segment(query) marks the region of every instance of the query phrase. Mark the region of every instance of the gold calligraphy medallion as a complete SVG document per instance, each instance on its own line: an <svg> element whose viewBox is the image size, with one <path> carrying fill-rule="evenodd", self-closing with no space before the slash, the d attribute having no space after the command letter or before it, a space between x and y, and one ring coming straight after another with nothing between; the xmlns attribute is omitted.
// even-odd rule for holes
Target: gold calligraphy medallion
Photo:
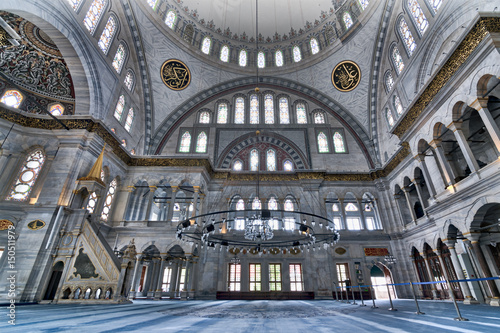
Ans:
<svg viewBox="0 0 500 333"><path fill-rule="evenodd" d="M35 220L28 223L28 228L32 230L37 230L41 229L45 226L45 222L41 220Z"/></svg>
<svg viewBox="0 0 500 333"><path fill-rule="evenodd" d="M351 61L343 61L336 65L332 73L331 77L332 83L338 91L346 92L350 91L356 88L360 81L361 76L361 72L357 64Z"/></svg>
<svg viewBox="0 0 500 333"><path fill-rule="evenodd" d="M162 80L166 86L173 90L181 90L187 87L191 80L191 75L190 71L186 65L182 61L175 59L172 59L165 61L161 68L161 76Z"/></svg>

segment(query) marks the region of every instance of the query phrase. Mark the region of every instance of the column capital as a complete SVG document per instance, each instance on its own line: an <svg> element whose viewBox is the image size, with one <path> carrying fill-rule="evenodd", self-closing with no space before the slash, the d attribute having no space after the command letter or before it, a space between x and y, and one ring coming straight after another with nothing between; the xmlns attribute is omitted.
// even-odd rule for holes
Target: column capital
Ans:
<svg viewBox="0 0 500 333"><path fill-rule="evenodd" d="M429 142L429 144L432 148L436 149L438 146L442 146L441 145L442 140L440 139L433 139L433 140Z"/></svg>
<svg viewBox="0 0 500 333"><path fill-rule="evenodd" d="M415 155L414 158L416 160L420 162L424 162L426 155L422 153L419 153Z"/></svg>
<svg viewBox="0 0 500 333"><path fill-rule="evenodd" d="M456 239L452 238L450 239L444 239L442 240L444 244L446 244L449 249L454 249L455 243L456 243Z"/></svg>
<svg viewBox="0 0 500 333"><path fill-rule="evenodd" d="M416 185L420 185L420 184L422 180L420 177L416 177L410 181Z"/></svg>
<svg viewBox="0 0 500 333"><path fill-rule="evenodd" d="M194 192L197 193L199 192L200 188L200 186L193 186Z"/></svg>
<svg viewBox="0 0 500 333"><path fill-rule="evenodd" d="M151 192L152 192L156 191L157 187L158 186L152 185L150 185L149 188Z"/></svg>
<svg viewBox="0 0 500 333"><path fill-rule="evenodd" d="M482 109L487 109L488 98L478 98L473 102L469 105L469 106L479 111Z"/></svg>
<svg viewBox="0 0 500 333"><path fill-rule="evenodd" d="M177 192L179 188L179 186L171 186L172 193L173 192Z"/></svg>
<svg viewBox="0 0 500 333"><path fill-rule="evenodd" d="M470 232L466 234L464 234L465 237L473 243L478 242L481 236L481 233Z"/></svg>
<svg viewBox="0 0 500 333"><path fill-rule="evenodd" d="M462 128L463 121L453 121L446 127L449 129L454 132L456 131L460 131Z"/></svg>

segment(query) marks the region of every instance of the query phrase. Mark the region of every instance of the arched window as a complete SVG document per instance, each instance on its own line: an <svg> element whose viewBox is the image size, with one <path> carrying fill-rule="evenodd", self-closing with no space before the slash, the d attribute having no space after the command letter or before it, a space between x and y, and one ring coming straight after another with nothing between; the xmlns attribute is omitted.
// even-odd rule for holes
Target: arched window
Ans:
<svg viewBox="0 0 500 333"><path fill-rule="evenodd" d="M106 25L100 37L98 44L104 54L107 54L110 45L114 36L117 27L115 19L113 16L110 16Z"/></svg>
<svg viewBox="0 0 500 333"><path fill-rule="evenodd" d="M394 96L393 103L395 109L398 115L401 115L403 111L403 107L400 100L398 96Z"/></svg>
<svg viewBox="0 0 500 333"><path fill-rule="evenodd" d="M276 171L276 154L275 150L271 149L268 149L266 155L266 159L267 171Z"/></svg>
<svg viewBox="0 0 500 333"><path fill-rule="evenodd" d="M120 96L115 109L114 116L118 121L121 121L122 115L124 108L125 104L125 100L124 95L122 95Z"/></svg>
<svg viewBox="0 0 500 333"><path fill-rule="evenodd" d="M394 45L391 53L392 59L398 75L400 75L403 70L405 66L403 60L403 59L397 47Z"/></svg>
<svg viewBox="0 0 500 333"><path fill-rule="evenodd" d="M126 57L126 53L125 46L122 44L120 44L116 52L115 56L113 60L112 65L115 69L118 74L120 74L122 68Z"/></svg>
<svg viewBox="0 0 500 333"><path fill-rule="evenodd" d="M179 148L179 152L186 152L186 153L190 151L191 139L191 135L188 130L182 135L181 139L181 142Z"/></svg>
<svg viewBox="0 0 500 333"><path fill-rule="evenodd" d="M410 15L420 35L422 36L425 32L429 25L429 23L422 9L419 4L416 0L408 0L407 4L408 4Z"/></svg>
<svg viewBox="0 0 500 333"><path fill-rule="evenodd" d="M335 153L345 153L346 151L343 136L339 132L335 132L333 136L333 140L334 148Z"/></svg>
<svg viewBox="0 0 500 333"><path fill-rule="evenodd" d="M275 63L277 67L279 67L283 66L284 62L283 52L281 50L277 50L275 53Z"/></svg>
<svg viewBox="0 0 500 333"><path fill-rule="evenodd" d="M416 43L410 30L404 18L402 17L400 18L398 30L403 40L404 44L409 56L411 56L416 48Z"/></svg>
<svg viewBox="0 0 500 333"><path fill-rule="evenodd" d="M394 85L394 80L392 75L390 71L387 71L386 73L385 80L386 88L389 93L392 89Z"/></svg>
<svg viewBox="0 0 500 333"><path fill-rule="evenodd" d="M391 128L394 124L394 120L391 110L387 108L386 111L386 117L389 125Z"/></svg>
<svg viewBox="0 0 500 333"><path fill-rule="evenodd" d="M46 158L45 155L41 149L37 149L28 156L20 171L17 179L13 186L9 195L6 199L8 200L23 201L27 200L33 187Z"/></svg>
<svg viewBox="0 0 500 333"><path fill-rule="evenodd" d="M225 103L220 103L218 106L217 119L217 123L220 124L227 124L228 112L227 104Z"/></svg>
<svg viewBox="0 0 500 333"><path fill-rule="evenodd" d="M262 207L260 199L257 197L255 197L252 202L252 209L258 210L262 209Z"/></svg>
<svg viewBox="0 0 500 333"><path fill-rule="evenodd" d="M90 6L90 7L84 19L84 24L91 34L94 34L96 27L98 24L106 5L106 1L102 0L94 0Z"/></svg>
<svg viewBox="0 0 500 333"><path fill-rule="evenodd" d="M348 30L353 24L353 22L350 13L346 11L343 15L343 19L346 30Z"/></svg>
<svg viewBox="0 0 500 333"><path fill-rule="evenodd" d="M292 200L290 199L286 199L284 203L284 210L287 211L294 211L294 205Z"/></svg>
<svg viewBox="0 0 500 333"><path fill-rule="evenodd" d="M239 53L239 64L241 67L245 67L247 64L247 51L245 49L241 49Z"/></svg>
<svg viewBox="0 0 500 333"><path fill-rule="evenodd" d="M22 95L19 91L15 90L7 90L3 95L0 101L2 103L6 105L14 108L18 108L23 100L23 96Z"/></svg>
<svg viewBox="0 0 500 333"><path fill-rule="evenodd" d="M244 124L245 115L244 112L244 100L242 97L238 97L236 100L235 107L235 124Z"/></svg>
<svg viewBox="0 0 500 333"><path fill-rule="evenodd" d="M83 0L68 0L68 1L73 9L75 10L73 11L77 11L81 4L82 2L83 4Z"/></svg>
<svg viewBox="0 0 500 333"><path fill-rule="evenodd" d="M278 203L275 197L271 197L268 202L268 209L271 210L277 210L278 208Z"/></svg>
<svg viewBox="0 0 500 333"><path fill-rule="evenodd" d="M116 190L117 182L116 178L111 181L105 200L103 209L101 215L101 219L107 222L111 207Z"/></svg>
<svg viewBox="0 0 500 333"><path fill-rule="evenodd" d="M127 116L124 127L125 128L127 132L129 132L132 126L134 118L134 112L133 108L130 108L128 113Z"/></svg>
<svg viewBox="0 0 500 333"><path fill-rule="evenodd" d="M325 29L325 36L329 44L333 42L336 38L336 33L332 25L327 25Z"/></svg>
<svg viewBox="0 0 500 333"><path fill-rule="evenodd" d="M426 1L430 6L433 10L435 14L437 13L440 7L441 6L443 1L441 0L426 0Z"/></svg>
<svg viewBox="0 0 500 333"><path fill-rule="evenodd" d="M211 43L211 39L208 37L204 37L202 41L202 44L201 49L203 53L208 55L210 53Z"/></svg>
<svg viewBox="0 0 500 333"><path fill-rule="evenodd" d="M305 106L303 103L298 103L296 106L296 113L297 123L300 124L306 124L307 122L307 118Z"/></svg>
<svg viewBox="0 0 500 333"><path fill-rule="evenodd" d="M259 168L259 153L257 149L252 149L250 153L250 170L253 171L257 171Z"/></svg>
<svg viewBox="0 0 500 333"><path fill-rule="evenodd" d="M289 160L285 160L283 164L283 170L287 172L289 172L293 171L293 163Z"/></svg>
<svg viewBox="0 0 500 333"><path fill-rule="evenodd" d="M369 4L369 0L358 0L359 5L361 6L362 10L365 10L366 8Z"/></svg>
<svg viewBox="0 0 500 333"><path fill-rule="evenodd" d="M327 153L329 152L329 148L327 136L322 132L319 132L319 133L317 137L318 145L318 149L319 153Z"/></svg>
<svg viewBox="0 0 500 333"><path fill-rule="evenodd" d="M207 136L205 132L204 131L200 133L197 138L196 148L196 152L199 153L206 153L207 149Z"/></svg>
<svg viewBox="0 0 500 333"><path fill-rule="evenodd" d="M351 203L347 203L345 207L345 211L348 212L357 212L359 210L357 206L358 205L354 205L356 204L349 202Z"/></svg>
<svg viewBox="0 0 500 333"><path fill-rule="evenodd" d="M335 212L339 212L339 207L337 203L334 203L332 206L332 211Z"/></svg>
<svg viewBox="0 0 500 333"><path fill-rule="evenodd" d="M280 123L283 124L288 124L290 123L290 119L288 103L288 99L285 97L281 97L279 100L280 119Z"/></svg>
<svg viewBox="0 0 500 333"><path fill-rule="evenodd" d="M233 164L233 170L236 171L241 171L243 169L243 165L242 161L238 160L236 160Z"/></svg>
<svg viewBox="0 0 500 333"><path fill-rule="evenodd" d="M210 113L207 111L203 111L202 113L201 111L199 118L199 122L202 123L206 124L210 123Z"/></svg>
<svg viewBox="0 0 500 333"><path fill-rule="evenodd" d="M293 48L293 56L294 62L300 62L301 60L301 52L299 46L295 45Z"/></svg>
<svg viewBox="0 0 500 333"><path fill-rule="evenodd" d="M131 70L130 69L127 73L126 78L125 76L124 83L125 85L129 91L133 91L132 90L134 83L134 76Z"/></svg>
<svg viewBox="0 0 500 333"><path fill-rule="evenodd" d="M314 115L314 122L317 124L324 124L325 122L325 118L323 113L321 112L315 112Z"/></svg>
<svg viewBox="0 0 500 333"><path fill-rule="evenodd" d="M223 45L220 52L220 60L224 62L228 62L229 60L229 51L230 51L228 46L227 45Z"/></svg>
<svg viewBox="0 0 500 333"><path fill-rule="evenodd" d="M315 38L311 38L310 40L310 44L311 52L313 55L317 54L319 51L319 47L318 40Z"/></svg>
<svg viewBox="0 0 500 333"><path fill-rule="evenodd" d="M165 20L166 25L170 28L173 29L175 28L176 21L177 19L177 15L175 11L173 10L169 10L166 15Z"/></svg>
<svg viewBox="0 0 500 333"><path fill-rule="evenodd" d="M265 97L265 105L264 103L265 111L265 123L268 124L274 124L274 109L273 96L270 94L266 94Z"/></svg>
<svg viewBox="0 0 500 333"><path fill-rule="evenodd" d="M60 104L54 104L56 105L52 105L49 109L49 111L52 115L56 116L59 116L63 114L64 112L64 107Z"/></svg>
<svg viewBox="0 0 500 333"><path fill-rule="evenodd" d="M261 52L258 52L257 61L258 68L265 68L266 64L265 63L265 53L263 51L259 51Z"/></svg>
<svg viewBox="0 0 500 333"><path fill-rule="evenodd" d="M244 200L240 198L237 202L236 205L235 209L238 210L245 210L245 205Z"/></svg>
<svg viewBox="0 0 500 333"><path fill-rule="evenodd" d="M192 24L189 24L185 26L182 37L187 43L192 44L193 40L194 32L194 28Z"/></svg>
<svg viewBox="0 0 500 333"><path fill-rule="evenodd" d="M259 103L258 96L254 94L250 96L250 123L253 124L259 124Z"/></svg>

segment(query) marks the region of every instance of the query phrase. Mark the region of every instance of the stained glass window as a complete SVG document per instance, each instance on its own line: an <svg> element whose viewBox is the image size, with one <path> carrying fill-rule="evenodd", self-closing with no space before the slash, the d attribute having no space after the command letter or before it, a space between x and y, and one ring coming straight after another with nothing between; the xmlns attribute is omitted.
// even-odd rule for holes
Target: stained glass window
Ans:
<svg viewBox="0 0 500 333"><path fill-rule="evenodd" d="M396 95L393 100L394 107L397 112L398 115L401 115L403 111L403 107L400 100L398 96Z"/></svg>
<svg viewBox="0 0 500 333"><path fill-rule="evenodd" d="M394 65L396 69L398 76L402 72L405 66L403 60L403 59L397 47L395 46L393 46L392 53L392 57Z"/></svg>
<svg viewBox="0 0 500 333"><path fill-rule="evenodd" d="M119 98L118 102L115 109L114 116L118 121L121 121L122 114L124 109L125 103L124 95L121 95Z"/></svg>
<svg viewBox="0 0 500 333"><path fill-rule="evenodd" d="M303 291L304 288L302 274L302 269L301 264L290 264L289 266L290 286L290 291L294 292L295 291Z"/></svg>
<svg viewBox="0 0 500 333"><path fill-rule="evenodd" d="M348 30L353 24L353 22L350 14L348 13L350 12L345 12L343 15L343 19L346 30Z"/></svg>
<svg viewBox="0 0 500 333"><path fill-rule="evenodd" d="M419 4L416 0L408 0L407 4L410 10L410 15L412 18L421 36L422 35L423 35L429 25L429 23L422 9Z"/></svg>
<svg viewBox="0 0 500 333"><path fill-rule="evenodd" d="M311 52L313 55L318 53L319 51L319 47L318 40L315 38L311 38L310 41Z"/></svg>
<svg viewBox="0 0 500 333"><path fill-rule="evenodd" d="M259 168L259 153L257 149L253 149L250 153L250 170L253 171L257 171Z"/></svg>
<svg viewBox="0 0 500 333"><path fill-rule="evenodd" d="M264 103L265 109L265 123L268 124L274 124L274 109L273 96L270 94L266 94L265 97L265 105Z"/></svg>
<svg viewBox="0 0 500 333"><path fill-rule="evenodd" d="M394 119L392 115L392 113L390 109L386 109L386 116L388 123L391 127L394 125Z"/></svg>
<svg viewBox="0 0 500 333"><path fill-rule="evenodd" d="M277 50L275 53L275 63L277 67L279 67L283 66L284 62L283 52L281 50Z"/></svg>
<svg viewBox="0 0 500 333"><path fill-rule="evenodd" d="M253 200L252 205L252 209L260 210L261 208L261 202L259 198L255 197Z"/></svg>
<svg viewBox="0 0 500 333"><path fill-rule="evenodd" d="M166 15L165 22L166 24L169 28L174 29L177 17L177 15L174 10L169 10Z"/></svg>
<svg viewBox="0 0 500 333"><path fill-rule="evenodd" d="M335 132L333 136L334 149L336 153L344 153L346 152L343 138L342 134L338 133L340 132Z"/></svg>
<svg viewBox="0 0 500 333"><path fill-rule="evenodd" d="M404 42L405 47L408 52L409 56L411 56L416 48L416 43L408 26L404 18L401 18L399 22L399 31Z"/></svg>
<svg viewBox="0 0 500 333"><path fill-rule="evenodd" d="M106 54L108 50L114 35L116 31L116 22L113 16L110 16L106 25L100 37L98 44L104 54Z"/></svg>
<svg viewBox="0 0 500 333"><path fill-rule="evenodd" d="M339 211L339 207L337 203L334 203L332 206L332 211L337 212Z"/></svg>
<svg viewBox="0 0 500 333"><path fill-rule="evenodd" d="M225 103L221 103L218 105L217 122L219 124L227 124L228 112L227 104Z"/></svg>
<svg viewBox="0 0 500 333"><path fill-rule="evenodd" d="M353 212L358 211L358 207L353 203L347 203L345 207L345 211L348 212Z"/></svg>
<svg viewBox="0 0 500 333"><path fill-rule="evenodd" d="M97 25L98 24L104 10L106 4L105 0L94 0L90 6L90 7L84 19L84 24L91 34L93 34Z"/></svg>
<svg viewBox="0 0 500 333"><path fill-rule="evenodd" d="M201 123L208 124L210 121L210 116L209 112L205 111L201 112L200 115L199 122Z"/></svg>
<svg viewBox="0 0 500 333"><path fill-rule="evenodd" d="M243 199L239 199L236 204L236 210L245 210L245 204Z"/></svg>
<svg viewBox="0 0 500 333"><path fill-rule="evenodd" d="M294 211L294 205L291 199L286 199L284 203L284 210L287 211Z"/></svg>
<svg viewBox="0 0 500 333"><path fill-rule="evenodd" d="M0 101L2 103L9 106L14 108L18 108L20 105L23 99L23 97L19 91L15 90L7 90L3 95Z"/></svg>
<svg viewBox="0 0 500 333"><path fill-rule="evenodd" d="M317 137L319 153L328 153L329 151L329 147L327 137L323 132L320 132Z"/></svg>
<svg viewBox="0 0 500 333"><path fill-rule="evenodd" d="M191 135L187 130L182 136L180 145L179 150L179 152L188 152L190 151L191 139Z"/></svg>
<svg viewBox="0 0 500 333"><path fill-rule="evenodd" d="M284 171L291 172L289 171L293 171L293 163L289 160L285 160L283 166Z"/></svg>
<svg viewBox="0 0 500 333"><path fill-rule="evenodd" d="M206 134L203 130L198 136L196 146L196 152L199 153L206 153L207 149L207 143L208 139Z"/></svg>
<svg viewBox="0 0 500 333"><path fill-rule="evenodd" d="M280 121L281 124L288 124L290 123L290 119L288 103L288 99L284 97L281 97L279 100Z"/></svg>
<svg viewBox="0 0 500 333"><path fill-rule="evenodd" d="M64 112L64 107L60 104L54 104L56 105L52 105L49 109L49 111L52 115L56 116L59 116L63 114Z"/></svg>
<svg viewBox="0 0 500 333"><path fill-rule="evenodd" d="M243 49L241 49L239 53L239 65L243 67L245 67L247 64L247 51Z"/></svg>
<svg viewBox="0 0 500 333"><path fill-rule="evenodd" d="M442 0L426 0L430 5L435 13L437 13L439 9L443 2Z"/></svg>
<svg viewBox="0 0 500 333"><path fill-rule="evenodd" d="M323 113L321 112L317 112L315 113L314 114L314 122L317 124L324 124L325 122L325 118Z"/></svg>
<svg viewBox="0 0 500 333"><path fill-rule="evenodd" d="M115 56L113 60L112 65L115 69L118 74L120 73L123 66L126 55L125 46L122 44L120 44L116 52Z"/></svg>
<svg viewBox="0 0 500 333"><path fill-rule="evenodd" d="M68 0L68 2L69 2L71 6L75 11L78 10L79 7L83 0Z"/></svg>
<svg viewBox="0 0 500 333"><path fill-rule="evenodd" d="M236 171L241 171L243 168L243 163L240 161L238 160L233 163L233 170Z"/></svg>
<svg viewBox="0 0 500 333"><path fill-rule="evenodd" d="M241 264L231 263L229 264L228 275L228 291L240 291L241 287Z"/></svg>
<svg viewBox="0 0 500 333"><path fill-rule="evenodd" d="M211 39L208 37L204 37L202 41L202 49L201 47L202 52L208 55L210 52L211 43Z"/></svg>
<svg viewBox="0 0 500 333"><path fill-rule="evenodd" d="M275 197L271 197L269 200L268 205L268 209L271 210L277 210L278 208L278 203Z"/></svg>
<svg viewBox="0 0 500 333"><path fill-rule="evenodd" d="M258 264L253 263L249 264L249 273L250 271L249 278L250 278L249 289L251 291L261 291L261 284L262 286L261 280L262 282L261 275L261 264Z"/></svg>
<svg viewBox="0 0 500 333"><path fill-rule="evenodd" d="M272 291L281 291L282 282L281 273L281 264L269 264L269 290Z"/></svg>
<svg viewBox="0 0 500 333"><path fill-rule="evenodd" d="M307 118L305 106L303 103L298 103L296 106L296 111L297 123L300 124L306 124L307 122Z"/></svg>
<svg viewBox="0 0 500 333"><path fill-rule="evenodd" d="M389 70L386 74L386 87L388 91L391 91L394 85L394 80L392 75L390 71Z"/></svg>
<svg viewBox="0 0 500 333"><path fill-rule="evenodd" d="M267 171L276 171L276 152L272 149L268 149L267 152L266 157Z"/></svg>
<svg viewBox="0 0 500 333"><path fill-rule="evenodd" d="M27 200L36 180L43 165L45 160L45 156L42 150L39 149L31 153L27 158L20 171L18 178L14 184L9 195L6 199L7 200L23 201Z"/></svg>
<svg viewBox="0 0 500 333"><path fill-rule="evenodd" d="M296 44L293 48L293 54L294 62L300 62L301 60L301 53L300 49Z"/></svg>
<svg viewBox="0 0 500 333"><path fill-rule="evenodd" d="M89 196L89 198L88 203L86 208L89 213L92 214L93 214L96 207L98 198L96 192L91 192Z"/></svg>
<svg viewBox="0 0 500 333"><path fill-rule="evenodd" d="M134 82L134 76L131 70L130 69L127 73L126 78L125 76L124 83L125 85L129 91L132 91L133 86Z"/></svg>
<svg viewBox="0 0 500 333"><path fill-rule="evenodd" d="M251 95L250 98L250 123L253 124L258 124L259 122L259 103L258 96L256 95Z"/></svg>
<svg viewBox="0 0 500 333"><path fill-rule="evenodd" d="M147 0L147 2L153 10L156 10L157 5L159 1L160 0Z"/></svg>
<svg viewBox="0 0 500 333"><path fill-rule="evenodd" d="M244 110L244 100L242 97L238 97L236 100L235 107L235 124L244 124L244 117L245 119Z"/></svg>
<svg viewBox="0 0 500 333"><path fill-rule="evenodd" d="M359 5L361 6L362 10L366 9L366 8L369 4L369 0L358 0Z"/></svg>
<svg viewBox="0 0 500 333"><path fill-rule="evenodd" d="M105 200L103 209L101 215L101 219L107 222L110 211L113 200L116 190L117 182L116 178L111 181Z"/></svg>
<svg viewBox="0 0 500 333"><path fill-rule="evenodd" d="M265 53L261 51L258 54L257 58L257 62L258 68L265 68L266 64L265 63Z"/></svg>
<svg viewBox="0 0 500 333"><path fill-rule="evenodd" d="M128 113L127 116L126 121L124 127L126 130L127 131L129 132L132 126L134 118L134 112L133 108L130 108Z"/></svg>
<svg viewBox="0 0 500 333"><path fill-rule="evenodd" d="M124 139L122 139L121 142L122 142L122 146L125 147L127 146L126 140Z"/></svg>
<svg viewBox="0 0 500 333"><path fill-rule="evenodd" d="M224 62L228 62L229 60L229 47L227 45L223 45L220 52L220 60Z"/></svg>

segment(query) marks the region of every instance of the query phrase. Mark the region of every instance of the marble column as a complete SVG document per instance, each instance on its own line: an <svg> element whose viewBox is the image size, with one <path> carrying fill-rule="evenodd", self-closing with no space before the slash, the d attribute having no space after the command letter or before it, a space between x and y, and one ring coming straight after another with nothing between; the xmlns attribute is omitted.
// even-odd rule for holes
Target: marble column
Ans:
<svg viewBox="0 0 500 333"><path fill-rule="evenodd" d="M445 186L447 187L455 183L455 176L447 159L445 155L444 150L441 144L441 140L435 139L428 144L433 148L436 153L436 156L438 160L444 179Z"/></svg>
<svg viewBox="0 0 500 333"><path fill-rule="evenodd" d="M175 205L176 195L179 188L178 186L171 186L172 194L168 208L167 216L166 220L167 222L171 222L172 221L174 205Z"/></svg>
<svg viewBox="0 0 500 333"><path fill-rule="evenodd" d="M147 297L149 298L153 298L154 296L155 289L158 276L159 264L160 258L153 258L152 262L153 266L153 268L151 274L151 279L149 285L149 289L147 293Z"/></svg>
<svg viewBox="0 0 500 333"><path fill-rule="evenodd" d="M405 227L406 223L406 222L402 213L399 200L400 196L399 194L394 194L394 200L396 204L396 208L401 221L402 226Z"/></svg>
<svg viewBox="0 0 500 333"><path fill-rule="evenodd" d="M177 279L177 277L179 269L179 264L178 260L174 260L172 266L172 271L170 281L170 286L169 291L170 299L174 299L175 298L175 294Z"/></svg>
<svg viewBox="0 0 500 333"><path fill-rule="evenodd" d="M457 278L461 280L465 279L464 273L456 252L455 246L456 240L454 239L445 239L444 242L447 246L450 252L450 256ZM464 304L468 304L479 303L473 297L467 282L459 282L462 291L464 295Z"/></svg>
<svg viewBox="0 0 500 333"><path fill-rule="evenodd" d="M458 144L466 160L468 166L472 173L477 172L480 168L465 137L461 128L462 122L453 122L448 125L449 129L453 131Z"/></svg>
<svg viewBox="0 0 500 333"><path fill-rule="evenodd" d="M425 210L427 206L427 205L424 200L422 195L422 191L420 186L421 182L421 180L420 178L416 178L412 180L411 180L415 187L417 194L418 197L423 209Z"/></svg>
<svg viewBox="0 0 500 333"><path fill-rule="evenodd" d="M147 208L144 220L148 221L149 219L150 221L150 216L153 203L154 195L155 192L157 188L156 186L149 186L149 194Z"/></svg>
<svg viewBox="0 0 500 333"><path fill-rule="evenodd" d="M429 259L427 253L420 253L420 255L426 260L424 260L427 271L430 281L431 282L435 281L434 280L432 272L430 268ZM432 293L434 299L438 299L439 297L435 284L429 284L431 289L431 293Z"/></svg>
<svg viewBox="0 0 500 333"><path fill-rule="evenodd" d="M448 290L450 294L448 296L450 299L454 299L453 298L451 294L452 293L454 292L453 287L451 284L449 275L445 265L444 261L442 257L442 252L439 250L437 249L433 251L437 254L439 262L441 267L441 271L442 271L445 277L447 286L448 286Z"/></svg>
<svg viewBox="0 0 500 333"><path fill-rule="evenodd" d="M159 271L157 275L157 280L156 289L154 295L154 299L156 300L160 300L162 295L162 289L163 279L166 261L166 257L162 257L161 259L160 257L160 266Z"/></svg>
<svg viewBox="0 0 500 333"><path fill-rule="evenodd" d="M410 193L409 195L410 189L406 186L402 188L402 190L405 196L406 202L412 218L412 220L414 223L417 219L416 214L412 206L411 202Z"/></svg>
<svg viewBox="0 0 500 333"><path fill-rule="evenodd" d="M415 263L415 257L414 259L413 255L410 255L411 264L413 267L416 279L419 282L427 282L425 281L421 281L420 278L417 267ZM417 290L414 289L416 293L417 294L422 298L425 296L423 292L423 285L418 285Z"/></svg>
<svg viewBox="0 0 500 333"><path fill-rule="evenodd" d="M198 268L197 261L198 257L194 256L190 259L194 261L192 263L190 277L188 287L188 298L193 300L196 296L196 286L198 282Z"/></svg>
<svg viewBox="0 0 500 333"><path fill-rule="evenodd" d="M342 219L341 223L342 225L342 229L347 229L347 225L346 214L345 210L344 199L342 198L341 200L339 197L339 203Z"/></svg>
<svg viewBox="0 0 500 333"><path fill-rule="evenodd" d="M488 98L478 98L469 106L477 110L495 146L498 154L500 152L500 130L499 128L487 107Z"/></svg>
<svg viewBox="0 0 500 333"><path fill-rule="evenodd" d="M193 186L194 191L193 196L193 211L192 209L191 217L193 217L197 215L198 205L199 189L201 188L198 186Z"/></svg>
<svg viewBox="0 0 500 333"><path fill-rule="evenodd" d="M140 263L142 256L141 254L137 254L136 256L136 260L134 268L133 276L131 284L131 289L129 293L129 299L134 299L135 297L136 289L137 279Z"/></svg>
<svg viewBox="0 0 500 333"><path fill-rule="evenodd" d="M364 214L364 206L361 198L356 198L357 203L359 207L361 222L362 229L365 230L367 229L366 224L366 222Z"/></svg>
<svg viewBox="0 0 500 333"><path fill-rule="evenodd" d="M178 268L176 286L176 296L180 297L182 289L181 287L182 271L183 267L184 269L185 262L184 260L180 260Z"/></svg>
<svg viewBox="0 0 500 333"><path fill-rule="evenodd" d="M192 269L193 265L192 264L192 257L188 255L186 263L186 271L184 285L184 291L181 290L181 299L187 300L190 288L192 276Z"/></svg>
<svg viewBox="0 0 500 333"><path fill-rule="evenodd" d="M53 303L58 303L56 302L60 299L61 295L62 288L67 277L70 267L71 260L73 256L66 256L65 259L64 266L60 281L55 294Z"/></svg>
<svg viewBox="0 0 500 333"><path fill-rule="evenodd" d="M436 196L436 191L427 167L427 165L425 161L425 154L418 154L413 157L419 162L419 165L421 170L428 189L431 196L432 197Z"/></svg>

